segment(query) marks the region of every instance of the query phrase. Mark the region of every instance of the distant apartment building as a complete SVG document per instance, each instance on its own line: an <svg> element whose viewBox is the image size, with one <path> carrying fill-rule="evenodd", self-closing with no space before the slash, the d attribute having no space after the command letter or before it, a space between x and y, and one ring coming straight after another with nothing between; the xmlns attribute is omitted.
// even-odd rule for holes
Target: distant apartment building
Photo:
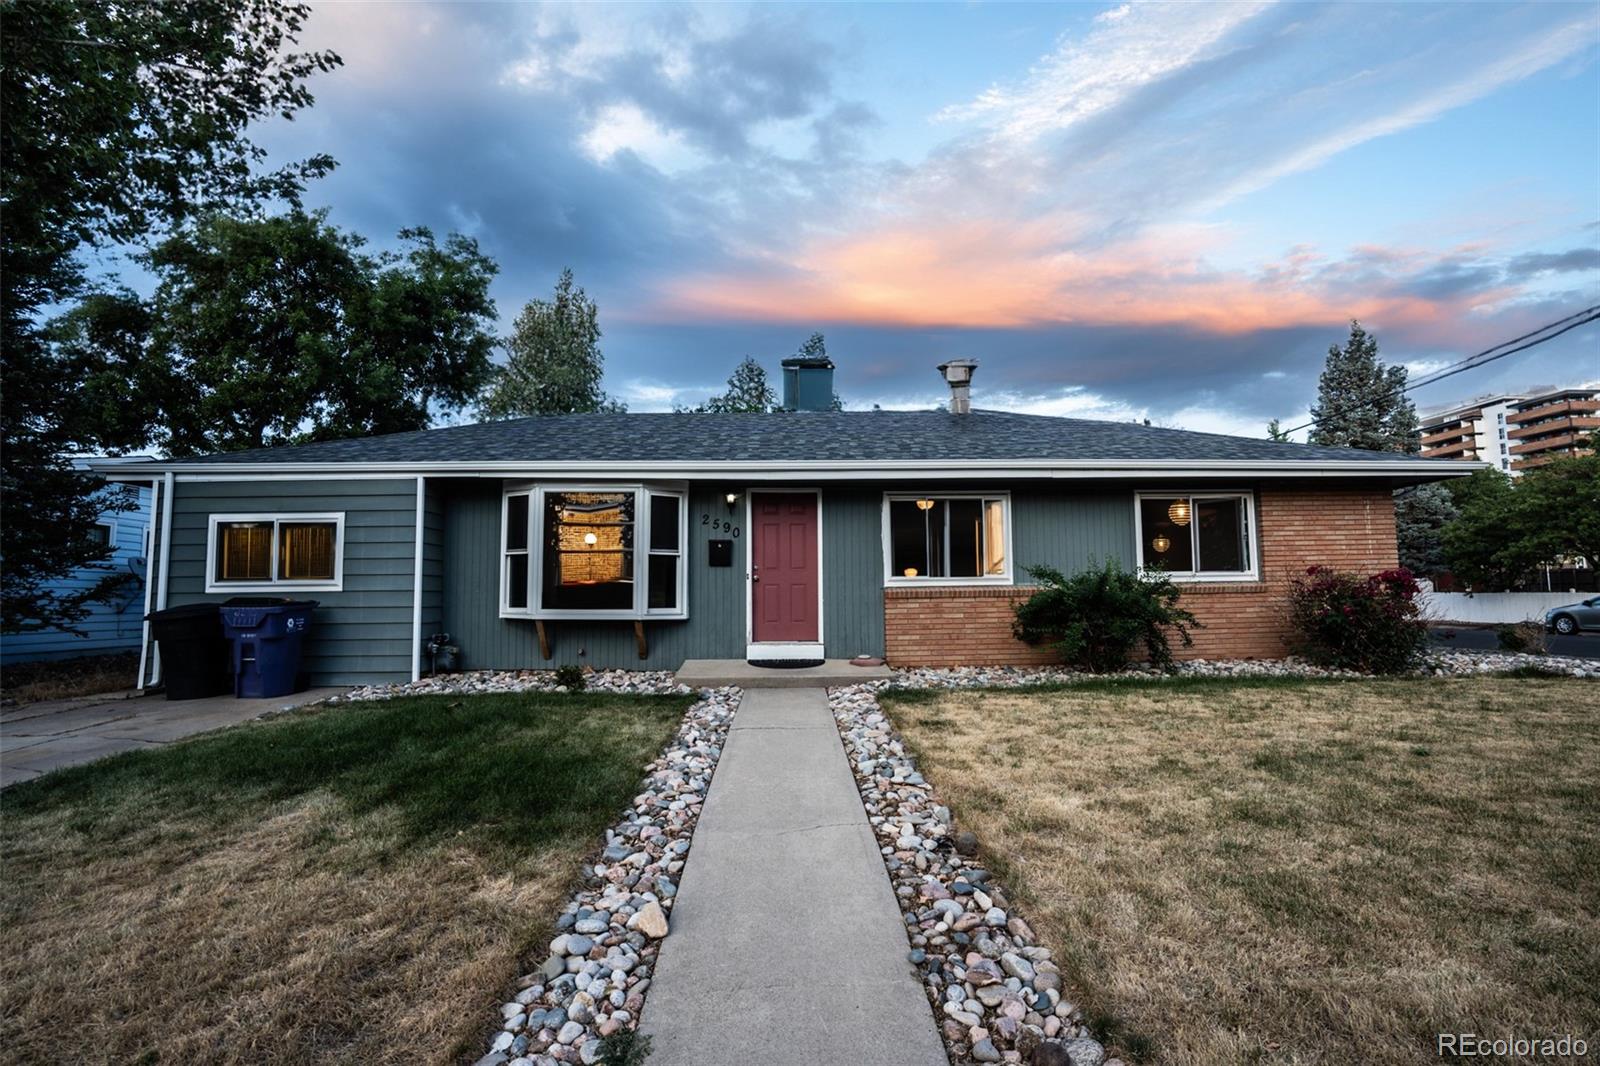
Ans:
<svg viewBox="0 0 1600 1066"><path fill-rule="evenodd" d="M1421 419L1421 455L1431 457L1484 461L1509 474L1515 474L1509 435L1509 417L1525 399L1524 394L1499 394L1427 413Z"/></svg>
<svg viewBox="0 0 1600 1066"><path fill-rule="evenodd" d="M1506 418L1512 473L1527 470L1568 455L1589 454L1588 443L1600 425L1600 388L1588 387L1547 391L1523 399Z"/></svg>
<svg viewBox="0 0 1600 1066"><path fill-rule="evenodd" d="M1564 455L1585 454L1584 441L1600 424L1600 388L1570 388L1566 389L1540 389L1530 393L1497 394L1425 413L1421 419L1422 456L1484 461L1514 477L1523 471Z"/></svg>

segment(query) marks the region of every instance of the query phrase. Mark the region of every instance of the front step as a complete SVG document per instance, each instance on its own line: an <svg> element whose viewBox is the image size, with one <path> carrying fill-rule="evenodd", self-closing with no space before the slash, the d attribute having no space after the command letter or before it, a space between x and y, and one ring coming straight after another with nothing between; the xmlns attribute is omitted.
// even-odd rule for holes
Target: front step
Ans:
<svg viewBox="0 0 1600 1066"><path fill-rule="evenodd" d="M735 686L743 688L788 688L833 687L892 678L892 671L884 665L866 667L853 665L846 659L828 659L818 666L783 669L755 666L743 660L689 659L675 673L680 683L696 688Z"/></svg>

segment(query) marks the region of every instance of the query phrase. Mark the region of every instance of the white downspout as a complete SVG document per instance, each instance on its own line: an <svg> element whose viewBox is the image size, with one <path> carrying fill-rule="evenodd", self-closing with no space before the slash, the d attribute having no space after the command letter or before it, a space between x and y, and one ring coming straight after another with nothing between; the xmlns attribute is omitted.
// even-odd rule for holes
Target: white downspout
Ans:
<svg viewBox="0 0 1600 1066"><path fill-rule="evenodd" d="M420 680L420 659L422 648L422 605L424 562L425 478L419 474L416 479L416 496L414 574L412 626L411 682Z"/></svg>
<svg viewBox="0 0 1600 1066"><path fill-rule="evenodd" d="M160 482L153 477L149 483L152 494L152 511L149 535L146 539L146 577L143 598L142 639L136 689L143 690L146 686L147 669L151 641L150 637L151 627L148 616L151 612L155 568L150 549L154 547L157 518L160 514Z"/></svg>
<svg viewBox="0 0 1600 1066"><path fill-rule="evenodd" d="M163 610L167 607L169 587L168 575L170 564L174 500L174 474L169 471L164 476L162 497L165 507L162 517L161 542L160 585L157 591L156 610ZM158 646L155 653L152 684L160 683L162 677L162 665Z"/></svg>

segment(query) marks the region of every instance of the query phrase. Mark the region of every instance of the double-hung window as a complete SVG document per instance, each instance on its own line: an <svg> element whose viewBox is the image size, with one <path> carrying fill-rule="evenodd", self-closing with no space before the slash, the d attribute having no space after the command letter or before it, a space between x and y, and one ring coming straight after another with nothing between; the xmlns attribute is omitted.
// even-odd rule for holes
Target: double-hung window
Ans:
<svg viewBox="0 0 1600 1066"><path fill-rule="evenodd" d="M322 590L342 589L343 513L322 514L212 514L209 519L207 546L207 592Z"/></svg>
<svg viewBox="0 0 1600 1066"><path fill-rule="evenodd" d="M1136 495L1136 522L1139 566L1163 570L1173 577L1203 580L1253 580L1257 575L1253 498L1247 493L1142 493Z"/></svg>
<svg viewBox="0 0 1600 1066"><path fill-rule="evenodd" d="M1009 497L1004 494L890 494L884 499L885 584L962 583L1009 584L1012 578L1010 543Z"/></svg>
<svg viewBox="0 0 1600 1066"><path fill-rule="evenodd" d="M508 488L502 502L501 614L508 617L622 619L687 617L684 547L687 536L684 493L676 488L640 485L525 485Z"/></svg>

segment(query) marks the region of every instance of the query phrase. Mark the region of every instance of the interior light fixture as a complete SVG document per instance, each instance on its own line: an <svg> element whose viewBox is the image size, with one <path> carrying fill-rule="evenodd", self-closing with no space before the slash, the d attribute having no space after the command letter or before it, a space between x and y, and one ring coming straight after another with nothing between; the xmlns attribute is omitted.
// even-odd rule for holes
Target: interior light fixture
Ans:
<svg viewBox="0 0 1600 1066"><path fill-rule="evenodd" d="M593 532L586 532L583 537L584 543L589 546L593 546L597 544L597 535Z"/></svg>
<svg viewBox="0 0 1600 1066"><path fill-rule="evenodd" d="M908 578L915 578L919 572L917 568L913 567L908 567L903 570L903 575Z"/></svg>
<svg viewBox="0 0 1600 1066"><path fill-rule="evenodd" d="M1158 535L1153 539L1152 544L1153 549L1158 553L1164 553L1168 551L1171 545L1170 539L1163 535Z"/></svg>
<svg viewBox="0 0 1600 1066"><path fill-rule="evenodd" d="M918 499L915 504L919 509L925 512L929 511L933 508L935 501L931 499Z"/></svg>
<svg viewBox="0 0 1600 1066"><path fill-rule="evenodd" d="M1191 508L1189 500L1185 498L1175 499L1168 509L1168 517L1176 526L1186 526L1191 518Z"/></svg>

